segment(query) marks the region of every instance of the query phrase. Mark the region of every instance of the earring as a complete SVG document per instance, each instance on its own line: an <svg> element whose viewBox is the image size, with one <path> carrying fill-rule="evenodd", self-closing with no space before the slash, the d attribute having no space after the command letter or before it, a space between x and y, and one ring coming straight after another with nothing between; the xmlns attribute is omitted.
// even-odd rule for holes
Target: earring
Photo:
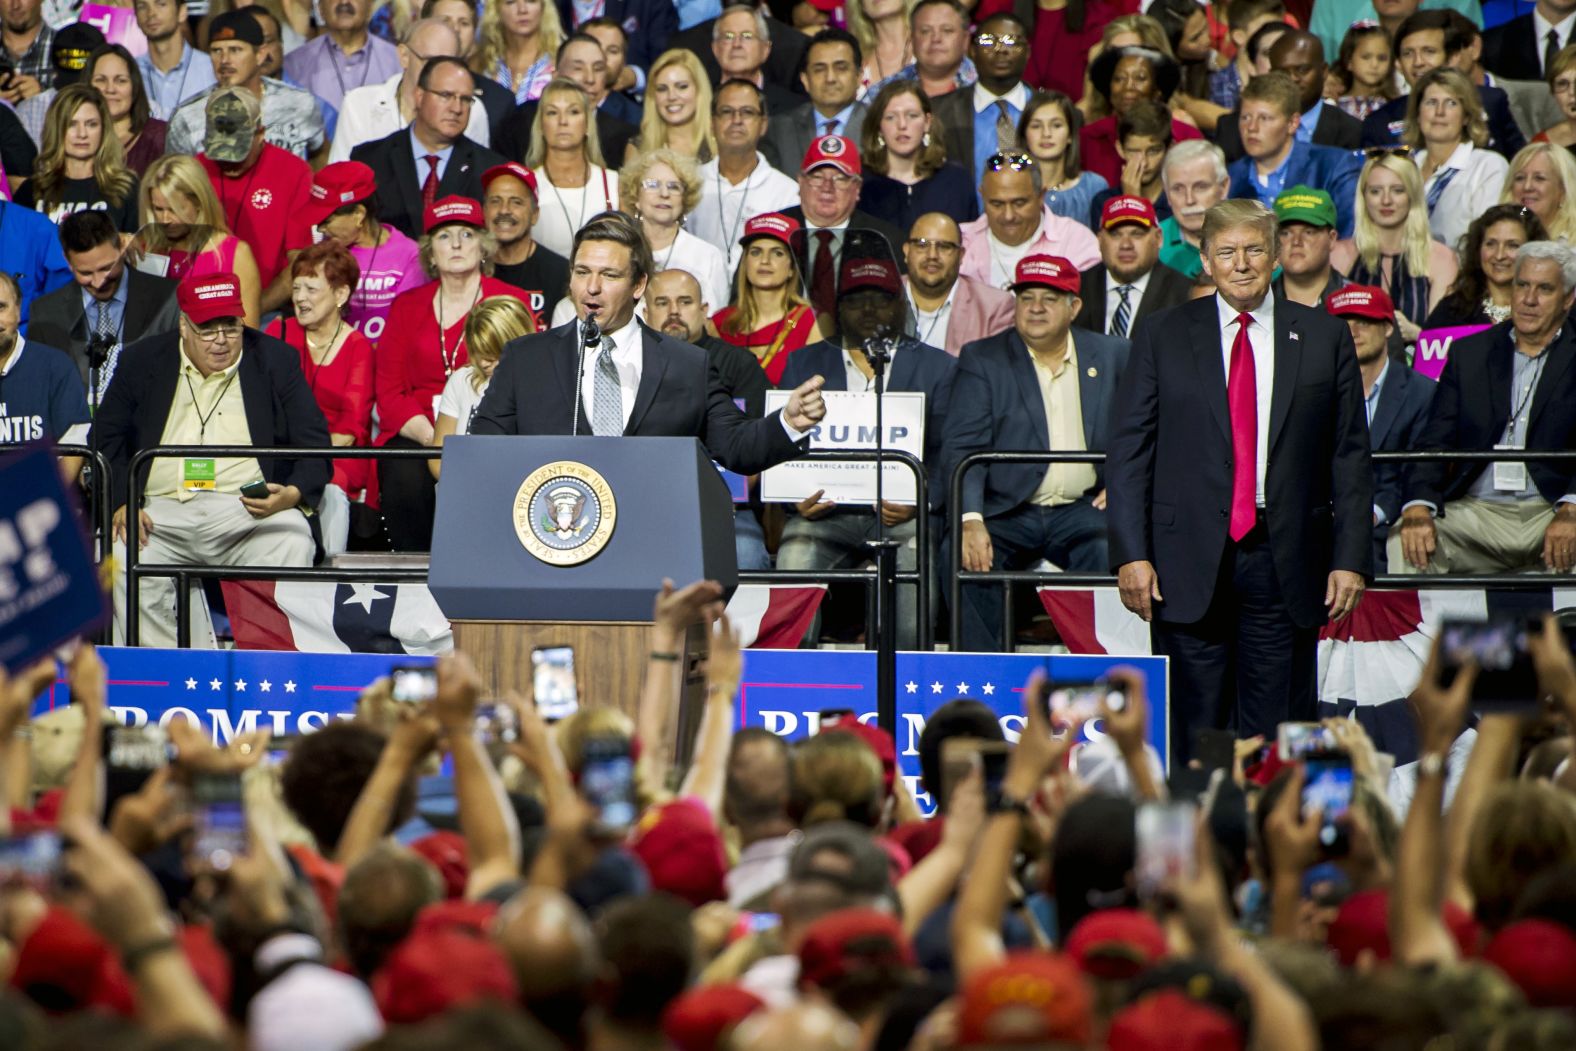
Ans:
<svg viewBox="0 0 1576 1051"><path fill-rule="evenodd" d="M931 135L927 130L922 137L922 147L927 148L931 145Z"/></svg>
<svg viewBox="0 0 1576 1051"><path fill-rule="evenodd" d="M883 136L878 133L876 140L877 149L885 149L886 145Z"/></svg>

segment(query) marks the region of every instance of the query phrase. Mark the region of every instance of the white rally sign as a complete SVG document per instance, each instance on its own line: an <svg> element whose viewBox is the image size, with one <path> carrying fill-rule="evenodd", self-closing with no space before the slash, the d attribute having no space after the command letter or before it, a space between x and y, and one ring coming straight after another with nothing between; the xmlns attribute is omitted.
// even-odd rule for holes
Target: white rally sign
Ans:
<svg viewBox="0 0 1576 1051"><path fill-rule="evenodd" d="M761 477L762 499L767 502L798 502L824 489L822 500L841 504L875 504L876 475L874 462L830 462L805 459L784 463L766 470ZM825 418L809 432L811 450L868 450L876 448L876 396L871 392L823 392L827 412ZM921 458L924 446L925 394L916 392L889 392L883 396L884 450L906 452ZM904 463L886 463L882 498L889 502L913 504L915 500L914 475ZM787 404L790 391L767 391L765 407L767 414Z"/></svg>

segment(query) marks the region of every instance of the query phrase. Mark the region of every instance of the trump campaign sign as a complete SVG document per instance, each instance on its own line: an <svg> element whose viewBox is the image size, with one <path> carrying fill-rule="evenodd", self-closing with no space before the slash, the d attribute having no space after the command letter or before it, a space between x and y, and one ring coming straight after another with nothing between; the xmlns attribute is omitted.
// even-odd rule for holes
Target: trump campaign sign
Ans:
<svg viewBox="0 0 1576 1051"><path fill-rule="evenodd" d="M875 504L876 475L874 462L833 462L797 459L768 469L761 476L763 501L797 503L821 490L823 500L839 504ZM810 450L873 450L877 444L876 395L870 392L825 391L823 395L827 417L809 430ZM882 446L885 451L903 451L922 458L924 446L925 394L917 392L889 392L881 396L883 440ZM884 464L883 499L892 502L914 504L916 488L913 474L903 463ZM771 390L766 393L765 410L767 414L785 406L792 392Z"/></svg>

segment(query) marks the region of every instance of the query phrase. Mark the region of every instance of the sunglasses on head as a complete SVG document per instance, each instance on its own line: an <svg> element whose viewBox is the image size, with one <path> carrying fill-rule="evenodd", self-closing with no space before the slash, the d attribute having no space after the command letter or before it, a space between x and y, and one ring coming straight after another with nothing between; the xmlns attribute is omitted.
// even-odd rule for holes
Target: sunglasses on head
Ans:
<svg viewBox="0 0 1576 1051"><path fill-rule="evenodd" d="M1036 162L1028 155L1024 153L1007 153L997 152L987 158L985 162L985 170L994 172L1006 168L1016 171L1031 170Z"/></svg>

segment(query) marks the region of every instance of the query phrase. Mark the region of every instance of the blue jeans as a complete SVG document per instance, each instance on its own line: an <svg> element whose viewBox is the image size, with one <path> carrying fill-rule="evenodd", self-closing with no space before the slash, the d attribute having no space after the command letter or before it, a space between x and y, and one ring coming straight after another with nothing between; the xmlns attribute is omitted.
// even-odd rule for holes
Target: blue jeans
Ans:
<svg viewBox="0 0 1576 1051"><path fill-rule="evenodd" d="M778 553L778 568L785 570L815 570L858 567L874 560L865 542L876 538L876 518L873 512L849 509L834 511L824 517L811 521L795 515L788 519ZM919 631L917 585L898 583L896 590L896 640L898 649L911 650L918 646ZM917 567L917 523L916 519L888 529L885 535L900 542L897 552L897 570L912 571ZM819 615L811 627L811 643L819 634ZM867 625L867 632L873 632L876 625Z"/></svg>
<svg viewBox="0 0 1576 1051"><path fill-rule="evenodd" d="M737 568L741 571L761 571L771 569L771 560L766 548L762 526L752 510L747 505L735 509L735 535Z"/></svg>

